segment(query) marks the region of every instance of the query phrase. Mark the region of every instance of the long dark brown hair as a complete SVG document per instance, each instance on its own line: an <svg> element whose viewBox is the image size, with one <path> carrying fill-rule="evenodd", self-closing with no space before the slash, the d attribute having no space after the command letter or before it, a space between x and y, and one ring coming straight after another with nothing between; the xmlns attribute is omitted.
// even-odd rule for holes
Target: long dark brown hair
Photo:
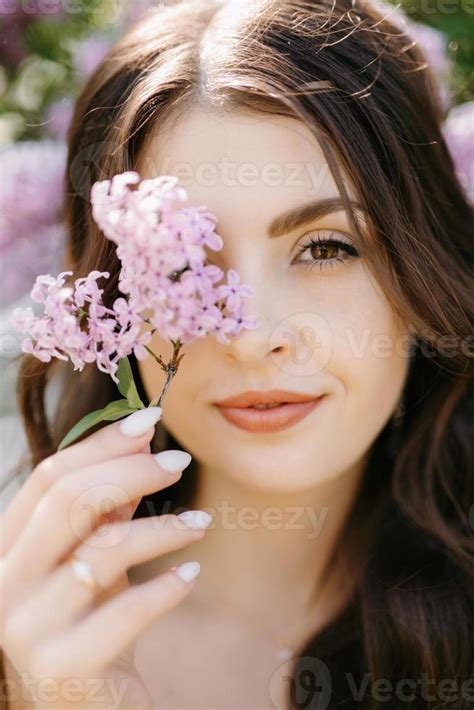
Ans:
<svg viewBox="0 0 474 710"><path fill-rule="evenodd" d="M196 103L214 111L241 111L264 117L275 114L300 119L311 129L324 152L356 231L360 227L347 199L338 165L350 175L370 224L364 255L396 313L414 328L416 342L403 395L404 415L386 425L371 448L363 484L339 543L342 548L349 539L365 546L365 560L351 607L301 649L287 699L291 707L443 708L472 709L466 683L473 670L473 542L468 509L474 501L473 438L469 426L473 420L473 212L459 183L441 131L443 115L434 80L417 45L369 3L347 0L258 0L224 3L217 0L182 0L154 9L113 46L79 96L68 138L69 156L65 188L65 207L69 237L69 265L77 276L98 268L112 273L105 295L110 303L118 296L117 278L120 267L112 243L102 236L92 219L88 193L93 182L135 167L148 135ZM67 372L56 417L49 421L45 411L45 388L59 365L24 356L18 383L19 400L34 465L53 452L61 438L81 416L117 397L114 383L91 364L81 373ZM170 511L192 502L198 472L193 462L179 483L142 502L136 516L165 504ZM158 424L155 448L182 447ZM313 675L320 685L306 682L308 656L317 660ZM385 696L375 692L372 683L385 679ZM323 684L324 669L332 680L332 691ZM443 680L458 688L447 695Z"/></svg>

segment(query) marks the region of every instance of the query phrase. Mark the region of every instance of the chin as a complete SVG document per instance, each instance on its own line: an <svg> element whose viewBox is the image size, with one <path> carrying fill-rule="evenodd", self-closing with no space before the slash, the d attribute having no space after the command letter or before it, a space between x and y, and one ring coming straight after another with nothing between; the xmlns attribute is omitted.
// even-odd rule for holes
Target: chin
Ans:
<svg viewBox="0 0 474 710"><path fill-rule="evenodd" d="M275 448L269 446L266 451L258 450L258 447L250 447L246 452L242 447L232 461L228 461L228 452L210 465L214 469L219 471L219 476L228 479L241 488L258 493L291 495L310 490L324 482L336 478L341 469L324 466L315 449L313 455L306 449L304 457L295 458L293 446L289 446L287 453L283 450L276 455Z"/></svg>

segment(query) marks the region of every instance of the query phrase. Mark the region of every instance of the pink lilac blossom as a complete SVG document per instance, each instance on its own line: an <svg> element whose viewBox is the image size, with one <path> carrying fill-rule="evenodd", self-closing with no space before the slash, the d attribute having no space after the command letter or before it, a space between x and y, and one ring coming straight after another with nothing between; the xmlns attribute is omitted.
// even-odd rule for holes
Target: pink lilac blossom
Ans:
<svg viewBox="0 0 474 710"><path fill-rule="evenodd" d="M93 271L86 277L75 279L73 287L67 283L72 272L61 272L57 278L48 274L38 276L31 292L32 300L43 305L44 316L35 316L32 309L14 309L12 325L25 336L21 349L48 363L52 357L71 360L77 370L92 362L118 382L116 375L120 360L132 353L139 359L145 359L149 352L147 346L155 330L179 346L212 333L221 343L229 343L229 337L237 337L244 328L253 329L259 326L257 317L243 314L243 299L253 295L253 289L241 283L237 272L231 269L227 275L227 284L216 285L225 274L217 267L206 263L206 247L217 251L223 247L223 240L215 231L216 218L203 207L186 207L187 193L177 185L177 178L170 176L141 180L139 174L131 171L92 185L91 196L93 217L105 236L116 244L117 255L121 262L119 289L122 294L109 309L103 302L103 289L98 286L97 280L110 278L108 272Z"/></svg>
<svg viewBox="0 0 474 710"><path fill-rule="evenodd" d="M119 319L116 311L105 307L102 301L103 290L97 284L98 279L110 277L108 272L92 271L87 277L75 279L74 286L68 286L66 277L72 276L72 271L62 272L56 277L49 275L38 276L31 292L31 300L44 305L44 316L35 316L31 308L14 310L11 321L16 330L27 335L21 343L22 351L33 355L42 361L49 362L54 357L72 362L75 370L82 370L87 363L95 362L100 370L109 374L117 382L116 374L119 360L133 352L138 359L144 359L147 355L145 348L151 337L150 331L140 332L143 321L133 312L121 313Z"/></svg>
<svg viewBox="0 0 474 710"><path fill-rule="evenodd" d="M231 269L228 273L228 284L226 285L219 286L217 290L218 296L222 298L227 298L227 307L232 313L240 310L242 303L242 297L244 297L252 295L252 290L247 286L240 283L240 277L235 270Z"/></svg>
<svg viewBox="0 0 474 710"><path fill-rule="evenodd" d="M229 343L228 336L237 335L245 328L256 328L257 324L255 317L244 317L242 298L251 296L254 292L250 287L238 284L239 276L232 270L228 274L229 283L219 287L215 285L224 277L224 272L216 266L206 264L206 248L218 251L223 247L222 237L215 232L216 218L203 207L182 206L187 198L186 191L178 186L175 176L164 176L140 181L138 173L130 171L117 176L112 180L95 183L91 193L94 219L107 237L117 244L117 254L122 263L119 285L120 290L129 297L130 306L138 312L149 311L149 322L164 337L185 343L213 332L220 342Z"/></svg>

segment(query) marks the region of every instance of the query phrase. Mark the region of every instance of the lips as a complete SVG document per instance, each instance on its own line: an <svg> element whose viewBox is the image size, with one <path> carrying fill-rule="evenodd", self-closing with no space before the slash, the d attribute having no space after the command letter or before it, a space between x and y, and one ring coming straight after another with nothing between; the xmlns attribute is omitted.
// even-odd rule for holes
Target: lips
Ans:
<svg viewBox="0 0 474 710"><path fill-rule="evenodd" d="M256 404L282 404L304 402L312 401L321 395L315 394L310 395L294 392L284 390L274 389L275 390L260 391L254 390L244 392L236 396L225 399L216 403L219 407L242 408L251 407Z"/></svg>
<svg viewBox="0 0 474 710"><path fill-rule="evenodd" d="M261 397L253 393L245 393L238 398L223 401L240 402L239 406L224 406L219 402L217 406L223 417L230 423L239 428L249 432L276 432L281 431L296 424L316 409L325 397L324 395L312 398L294 393L285 393L285 397L292 396L295 401L283 403L276 407L265 409L258 409L248 403L250 399L262 399L278 396L283 397L281 391L278 395L266 393Z"/></svg>

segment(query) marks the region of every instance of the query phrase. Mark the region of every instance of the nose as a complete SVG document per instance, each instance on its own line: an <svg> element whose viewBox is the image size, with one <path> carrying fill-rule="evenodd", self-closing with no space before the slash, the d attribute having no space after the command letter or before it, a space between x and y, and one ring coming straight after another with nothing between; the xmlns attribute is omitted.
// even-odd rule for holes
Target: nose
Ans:
<svg viewBox="0 0 474 710"><path fill-rule="evenodd" d="M250 329L244 327L239 336L230 338L230 342L224 345L225 353L229 359L250 365L260 366L269 364L271 358L277 355L282 356L289 343L284 341L284 337L277 327L278 323L283 317L279 317L275 301L264 284L258 286L251 285L255 295L243 301L242 313L243 321L248 316L256 316L258 320L258 327Z"/></svg>
<svg viewBox="0 0 474 710"><path fill-rule="evenodd" d="M253 286L254 282L245 281L254 288L255 296L245 300L242 312L243 318L255 314L260 322L256 329L243 328L239 336L230 338L230 342L222 346L224 354L230 364L237 364L256 369L276 369L293 378L312 376L324 369L331 360L333 349L333 338L331 324L322 314L313 309L294 307L294 303L282 289L269 288L268 284L262 278L259 286Z"/></svg>
<svg viewBox="0 0 474 710"><path fill-rule="evenodd" d="M264 250L253 252L252 259L248 259L248 251L244 252L243 246L242 253L235 254L227 262L239 275L241 283L251 287L253 296L243 298L241 302L241 314L244 321L246 317L258 317L258 328L243 328L238 336L230 338L230 342L222 346L228 361L258 367L275 365L275 357L282 360L289 349L289 344L278 326L288 314L282 289L276 272L270 267L271 257Z"/></svg>
<svg viewBox="0 0 474 710"><path fill-rule="evenodd" d="M268 319L263 320L260 316L260 324L258 328L251 330L244 328L239 336L231 338L229 344L224 345L226 355L230 359L238 361L247 365L253 365L258 366L264 364L268 364L271 358L278 354L282 354L286 347L281 338L281 342L275 342L272 338L272 334L275 329L273 323Z"/></svg>

